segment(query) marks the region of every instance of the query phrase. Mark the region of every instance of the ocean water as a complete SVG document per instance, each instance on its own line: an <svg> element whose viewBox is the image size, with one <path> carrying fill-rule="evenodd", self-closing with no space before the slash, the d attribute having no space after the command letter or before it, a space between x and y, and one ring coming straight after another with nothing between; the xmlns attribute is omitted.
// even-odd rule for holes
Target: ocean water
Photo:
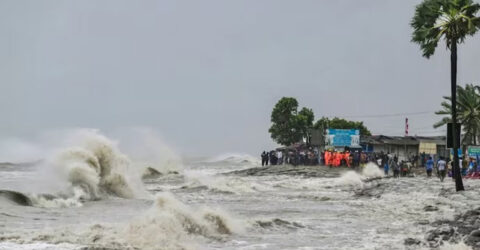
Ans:
<svg viewBox="0 0 480 250"><path fill-rule="evenodd" d="M1 164L0 170L0 249L406 249L404 238L424 239L425 232L432 228L428 223L443 219L452 219L454 215L479 204L480 181L465 180L466 192L454 193L454 182L448 179L444 183L421 176L410 178L383 178L383 173L376 165L370 164L361 171L320 167L299 167L277 166L266 169L260 168L258 158L243 154L226 154L211 158L183 159L177 158L155 162L140 161L121 151L115 142L97 133L86 133L71 146L55 150L42 161L26 164ZM470 249L462 244L443 245L443 249ZM434 206L438 211L425 211L425 206Z"/></svg>

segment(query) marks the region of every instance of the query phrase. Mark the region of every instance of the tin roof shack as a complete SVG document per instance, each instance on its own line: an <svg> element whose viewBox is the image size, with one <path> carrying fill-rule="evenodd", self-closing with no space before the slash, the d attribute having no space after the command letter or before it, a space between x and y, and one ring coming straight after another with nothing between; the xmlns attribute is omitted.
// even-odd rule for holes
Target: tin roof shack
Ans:
<svg viewBox="0 0 480 250"><path fill-rule="evenodd" d="M446 136L395 136L375 135L373 136L361 136L360 142L365 151L372 152L380 152L396 154L400 159L404 159L409 156L414 155L418 155L426 150L428 151L427 154L435 154L441 156L447 156L446 141Z"/></svg>

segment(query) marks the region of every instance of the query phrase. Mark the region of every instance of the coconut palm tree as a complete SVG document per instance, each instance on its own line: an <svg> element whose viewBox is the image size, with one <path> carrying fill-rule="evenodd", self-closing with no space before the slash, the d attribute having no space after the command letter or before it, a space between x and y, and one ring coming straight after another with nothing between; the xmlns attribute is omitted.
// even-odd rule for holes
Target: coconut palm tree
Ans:
<svg viewBox="0 0 480 250"><path fill-rule="evenodd" d="M460 86L457 86L457 110L458 120L462 125L464 133L462 140L464 145L476 145L478 137L480 130L480 86L475 86L472 84L467 84L464 88ZM441 102L442 110L436 112L437 115L451 115L451 98L445 96L444 99L448 101ZM434 124L434 128L437 128L451 122L451 117L447 116L438 122Z"/></svg>
<svg viewBox="0 0 480 250"><path fill-rule="evenodd" d="M471 36L475 34L480 27L480 18L475 15L480 9L480 5L470 0L425 0L416 7L416 11L411 23L414 30L412 38L412 41L420 45L424 57L428 58L433 55L438 44L442 39L445 40L447 48L451 51L451 101L452 129L456 132L456 124L457 120L456 105L457 55L457 45L464 42L467 36ZM456 190L460 191L464 190L462 179L460 173L459 163L457 151L459 147L455 132L453 136L454 161L453 166L456 183Z"/></svg>

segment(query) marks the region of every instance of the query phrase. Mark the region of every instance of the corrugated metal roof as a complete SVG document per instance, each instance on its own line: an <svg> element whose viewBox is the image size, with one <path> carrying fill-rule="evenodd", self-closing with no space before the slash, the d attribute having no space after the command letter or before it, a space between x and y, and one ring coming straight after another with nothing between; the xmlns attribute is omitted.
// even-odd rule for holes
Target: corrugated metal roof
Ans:
<svg viewBox="0 0 480 250"><path fill-rule="evenodd" d="M377 135L372 136L361 136L361 144L367 144L380 145L384 144L397 145L418 145L422 142L428 142L435 143L438 145L446 145L446 140L445 136L433 136L429 137L423 136L393 136Z"/></svg>

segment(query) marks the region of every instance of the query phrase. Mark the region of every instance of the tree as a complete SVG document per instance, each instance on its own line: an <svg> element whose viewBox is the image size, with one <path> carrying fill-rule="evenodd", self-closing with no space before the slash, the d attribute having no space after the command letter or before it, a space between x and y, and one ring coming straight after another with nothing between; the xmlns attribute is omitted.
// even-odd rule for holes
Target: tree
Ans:
<svg viewBox="0 0 480 250"><path fill-rule="evenodd" d="M309 131L313 128L314 116L313 110L304 107L298 114L297 117L302 133L302 137L306 139L307 144L310 144L311 135Z"/></svg>
<svg viewBox="0 0 480 250"><path fill-rule="evenodd" d="M480 4L474 4L472 0L425 0L416 7L415 14L412 20L411 25L414 29L412 37L412 41L420 45L424 57L429 58L433 55L440 39L445 39L447 48L451 51L451 104L453 131L456 131L456 124L457 120L456 105L457 55L457 45L464 42L467 36L471 36L475 34L480 27L480 18L475 16L480 8ZM458 154L454 153L454 161L453 165L457 191L462 191L464 188L460 172ZM456 138L456 133L453 133L453 150L457 153L459 146Z"/></svg>
<svg viewBox="0 0 480 250"><path fill-rule="evenodd" d="M271 118L272 125L269 130L272 139L282 145L288 146L300 141L304 138L309 138L309 128L313 127L314 114L312 110L304 107L299 113L298 110L298 103L296 99L291 97L284 97L279 100L272 111Z"/></svg>
<svg viewBox="0 0 480 250"><path fill-rule="evenodd" d="M360 130L360 134L363 135L371 135L371 133L368 129L363 123L363 122L354 121L350 121L340 118L335 117L331 121L328 117L323 117L317 121L314 126L315 129L328 129L326 128L335 129L356 129Z"/></svg>
<svg viewBox="0 0 480 250"><path fill-rule="evenodd" d="M480 130L480 86L475 86L472 84L467 84L464 88L460 86L457 86L457 104L458 122L462 124L463 130L463 136L462 140L464 145L476 145L478 138ZM443 110L437 111L436 114L439 115L451 115L451 98L446 96L443 99L448 100L441 103ZM434 124L434 128L437 128L451 122L451 117L447 116L438 122Z"/></svg>

